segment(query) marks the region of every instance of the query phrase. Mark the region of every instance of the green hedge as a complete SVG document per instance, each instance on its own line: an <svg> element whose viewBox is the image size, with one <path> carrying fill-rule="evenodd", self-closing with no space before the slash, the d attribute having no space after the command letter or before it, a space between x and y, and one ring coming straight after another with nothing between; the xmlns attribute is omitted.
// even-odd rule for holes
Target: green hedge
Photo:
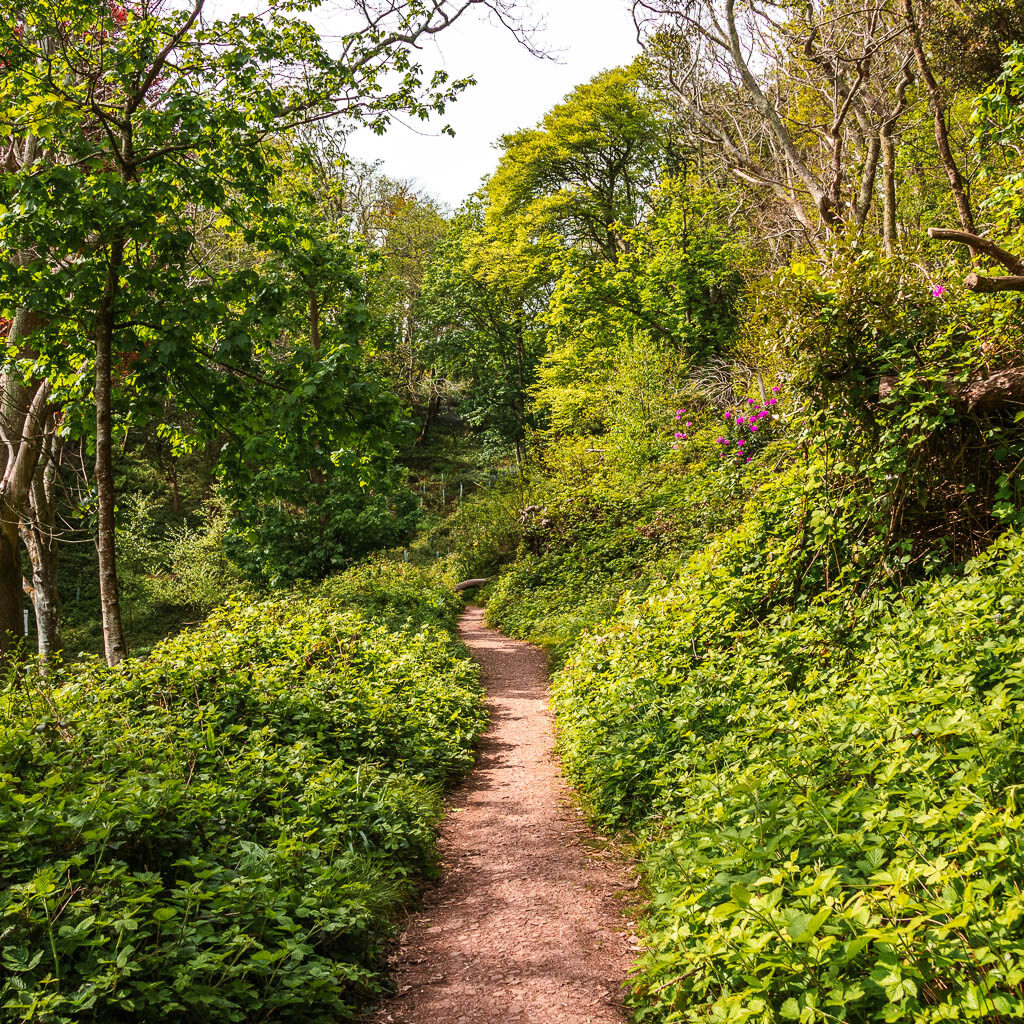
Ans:
<svg viewBox="0 0 1024 1024"><path fill-rule="evenodd" d="M484 721L478 674L448 630L457 606L445 593L451 581L423 570L380 565L355 571L325 586L255 605L232 604L214 614L202 627L161 644L150 657L111 670L92 664L67 668L49 682L14 682L0 694L0 1020L60 1022L339 1021L381 990L381 957L397 914L419 877L433 870L441 785L469 767Z"/></svg>
<svg viewBox="0 0 1024 1024"><path fill-rule="evenodd" d="M694 559L671 593L625 607L582 642L556 680L556 702L566 766L601 822L639 835L653 898L644 957L633 1000L639 1021L786 1021L927 1022L1024 1020L1024 820L1019 793L1024 776L1024 538L1011 533L961 572L866 598L840 588L803 608L755 616L756 595L765 588L763 536L737 530Z"/></svg>

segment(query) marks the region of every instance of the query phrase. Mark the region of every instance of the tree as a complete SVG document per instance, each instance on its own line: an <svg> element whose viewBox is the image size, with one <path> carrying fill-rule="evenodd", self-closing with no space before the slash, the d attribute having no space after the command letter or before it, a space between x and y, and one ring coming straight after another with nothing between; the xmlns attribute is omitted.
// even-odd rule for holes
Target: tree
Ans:
<svg viewBox="0 0 1024 1024"><path fill-rule="evenodd" d="M264 294L255 314L247 317L248 358L240 375L238 359L208 390L202 403L182 392L179 403L192 403L212 428L227 424L218 468L223 493L230 503L234 554L252 578L266 586L324 577L374 548L404 542L413 524L414 499L405 487L394 457L412 431L399 398L363 350L371 318L362 256L345 223L331 223L323 217L323 199L305 168L292 166L276 190L272 214L251 238L250 249ZM221 411L219 416L208 415L214 402Z"/></svg>
<svg viewBox="0 0 1024 1024"><path fill-rule="evenodd" d="M521 460L526 432L531 422L528 399L544 337L536 322L540 309L535 305L536 293L517 287L514 278L504 279L483 273L477 261L479 248L484 245L483 210L479 203L470 203L451 221L446 236L437 248L417 306L417 317L422 333L421 356L435 376L458 383L465 394L458 407L463 417L498 447L511 446Z"/></svg>
<svg viewBox="0 0 1024 1024"><path fill-rule="evenodd" d="M568 254L560 266L561 273L543 320L548 329L548 349L541 363L536 399L555 433L601 433L630 419L638 407L646 432L653 412L643 395L652 391L663 395L667 379L680 377L691 366L723 355L734 343L738 330L743 280L741 273L756 259L743 224L730 224L735 195L702 187L692 176L667 180L653 198L653 213L644 224L625 232L626 250L615 264L592 264Z"/></svg>
<svg viewBox="0 0 1024 1024"><path fill-rule="evenodd" d="M915 0L859 4L755 5L733 0L634 0L637 28L644 33L654 78L677 106L679 126L695 154L755 189L772 195L798 227L800 239L813 245L851 230L864 230L881 191L881 228L889 252L895 247L898 230L896 176L898 143L907 118L914 117L923 97L932 114L936 151L963 226L972 223L967 186L949 122L950 106L935 62L927 50L927 29L935 27L934 6L915 5Z"/></svg>
<svg viewBox="0 0 1024 1024"><path fill-rule="evenodd" d="M613 262L624 249L622 229L637 225L649 207L650 196L670 155L666 122L644 94L638 75L633 70L619 68L604 73L579 87L546 115L537 127L503 137L500 142L503 152L497 170L484 188L488 200L487 227L495 236L495 244L513 252L535 250L542 261L553 247L567 244Z"/></svg>
<svg viewBox="0 0 1024 1024"><path fill-rule="evenodd" d="M485 5L511 26L512 4L506 0L376 2L356 0L357 24L331 53L292 3L275 3L263 14L206 22L203 0L179 11L152 0L108 8L81 0L3 0L0 46L7 64L0 88L0 130L13 140L44 139L48 160L24 159L4 183L6 210L0 230L8 257L0 269L4 306L14 314L8 347L20 358L18 374L38 351L31 401L12 401L23 408L25 460L10 471L19 480L32 478L35 426L47 404L47 375L92 367L100 584L107 661L114 664L126 655L118 595L114 540L113 395L124 360L146 362L148 379L190 377L197 363L228 363L246 344L229 329L216 334L218 351L197 353L193 340L218 323L233 300L257 284L245 273L209 276L197 241L210 214L238 223L259 221L274 171L267 144L307 125L344 117L383 130L396 110L424 118L443 109L466 84L436 73L429 81L411 56L419 39L445 29L468 10ZM0 635L20 634L20 576L0 543ZM3 527L25 504L20 483Z"/></svg>

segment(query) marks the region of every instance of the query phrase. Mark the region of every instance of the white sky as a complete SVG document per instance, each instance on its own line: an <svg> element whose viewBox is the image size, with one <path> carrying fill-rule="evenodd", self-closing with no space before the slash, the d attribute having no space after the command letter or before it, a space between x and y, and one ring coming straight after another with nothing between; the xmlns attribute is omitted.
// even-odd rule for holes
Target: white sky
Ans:
<svg viewBox="0 0 1024 1024"><path fill-rule="evenodd" d="M385 137L378 137L365 130L352 137L349 148L351 155L365 161L383 160L383 171L393 178L415 179L425 190L453 208L478 187L481 178L493 170L498 158L492 144L502 135L534 124L572 89L604 70L630 62L639 53L628 0L533 0L534 15L544 20L545 28L536 41L559 62L531 57L505 29L472 13L425 45L422 60L426 68L443 67L455 78L473 75L479 84L468 89L437 123L415 123L415 130L395 122ZM458 133L454 139L439 132L445 121Z"/></svg>

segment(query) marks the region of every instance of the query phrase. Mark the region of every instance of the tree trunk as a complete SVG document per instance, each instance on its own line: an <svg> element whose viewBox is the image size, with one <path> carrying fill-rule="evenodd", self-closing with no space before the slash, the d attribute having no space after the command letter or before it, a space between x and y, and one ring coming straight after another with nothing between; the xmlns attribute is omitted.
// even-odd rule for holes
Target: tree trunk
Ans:
<svg viewBox="0 0 1024 1024"><path fill-rule="evenodd" d="M169 472L169 477L172 489L172 503L173 511L176 516L180 514L180 496L177 465L177 459L172 455L171 458Z"/></svg>
<svg viewBox="0 0 1024 1024"><path fill-rule="evenodd" d="M936 142L942 164L947 176L963 229L968 232L974 233L973 216L961 173L952 155L945 118L946 109L941 90L932 72L925 53L919 25L913 7L913 0L904 0L905 19L909 30L916 62L927 92L933 117Z"/></svg>
<svg viewBox="0 0 1024 1024"><path fill-rule="evenodd" d="M320 305L317 294L313 289L309 289L309 307L310 341L312 349L315 353L319 353L321 345L320 324L321 313L320 312Z"/></svg>
<svg viewBox="0 0 1024 1024"><path fill-rule="evenodd" d="M31 515L21 526L21 537L29 557L32 571L32 594L37 630L37 648L41 666L45 668L62 649L60 626L60 612L57 576L59 547L56 531L56 483L57 469L54 452L50 450L45 453L43 462L37 469L30 496Z"/></svg>
<svg viewBox="0 0 1024 1024"><path fill-rule="evenodd" d="M891 134L891 129L884 126L880 133L880 138L883 170L882 175L882 222L884 247L887 255L892 256L895 250L897 238L895 159L895 146Z"/></svg>
<svg viewBox="0 0 1024 1024"><path fill-rule="evenodd" d="M96 406L95 473L98 502L98 524L97 543L103 638L107 664L113 666L121 662L127 655L119 598L115 546L115 490L113 474L111 384L111 369L115 306L124 251L124 238L117 238L111 243L107 280L97 313L95 341L95 376L94 395Z"/></svg>
<svg viewBox="0 0 1024 1024"><path fill-rule="evenodd" d="M441 398L436 395L432 395L428 401L423 424L420 433L415 442L416 447L426 444L434 422L440 410Z"/></svg>
<svg viewBox="0 0 1024 1024"><path fill-rule="evenodd" d="M18 649L24 640L24 628L22 599L23 595L17 522L5 505L0 523L0 659L6 664L12 651Z"/></svg>
<svg viewBox="0 0 1024 1024"><path fill-rule="evenodd" d="M3 401L0 410L0 436L3 442L3 476L0 485L0 615L0 659L24 637L22 606L22 577L18 539L19 528L28 509L30 491L47 430L47 410L50 394L49 382L40 382L33 391L16 376L8 374L2 378ZM23 309L18 311L8 333L7 346L25 351L24 341L35 329L37 317Z"/></svg>

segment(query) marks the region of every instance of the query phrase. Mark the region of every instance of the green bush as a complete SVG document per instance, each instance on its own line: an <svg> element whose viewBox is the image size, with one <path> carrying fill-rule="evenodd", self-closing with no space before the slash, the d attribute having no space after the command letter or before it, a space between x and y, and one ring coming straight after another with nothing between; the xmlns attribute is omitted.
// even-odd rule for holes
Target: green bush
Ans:
<svg viewBox="0 0 1024 1024"><path fill-rule="evenodd" d="M186 522L170 530L167 540L165 560L169 578L163 586L165 598L171 603L188 608L193 614L206 615L222 603L227 596L242 589L242 581L236 566L228 560L225 551L225 540L228 534L230 518L226 509L217 503L209 503L200 511L200 525L194 526Z"/></svg>
<svg viewBox="0 0 1024 1024"><path fill-rule="evenodd" d="M540 510L530 516L521 531L520 557L501 575L488 598L488 622L513 635L547 647L559 663L584 631L610 617L624 594L640 595L663 587L674 577L687 554L699 546L710 532L736 519L739 510L732 500L736 483L731 474L724 474L704 456L705 448L647 469L641 487L633 474L595 467L580 480L562 475L534 494Z"/></svg>
<svg viewBox="0 0 1024 1024"><path fill-rule="evenodd" d="M633 1000L642 1021L872 1021L1019 1020L1024 1014L1024 897L1024 842L1017 793L1024 780L1024 539L1014 532L962 571L864 601L842 587L801 609L783 606L760 615L755 598L766 577L745 572L759 534L749 526L698 556L671 592L631 606L583 641L556 681L556 702L567 769L605 825L634 830L641 839L652 893L646 953Z"/></svg>
<svg viewBox="0 0 1024 1024"><path fill-rule="evenodd" d="M381 955L401 906L412 895L417 878L433 870L441 784L467 769L484 722L478 674L445 627L455 612L439 575L395 565L357 571L328 585L259 604L231 603L198 628L159 645L150 657L110 670L93 663L69 667L50 680L11 681L0 698L0 1020L60 1022L339 1021L381 989Z"/></svg>

